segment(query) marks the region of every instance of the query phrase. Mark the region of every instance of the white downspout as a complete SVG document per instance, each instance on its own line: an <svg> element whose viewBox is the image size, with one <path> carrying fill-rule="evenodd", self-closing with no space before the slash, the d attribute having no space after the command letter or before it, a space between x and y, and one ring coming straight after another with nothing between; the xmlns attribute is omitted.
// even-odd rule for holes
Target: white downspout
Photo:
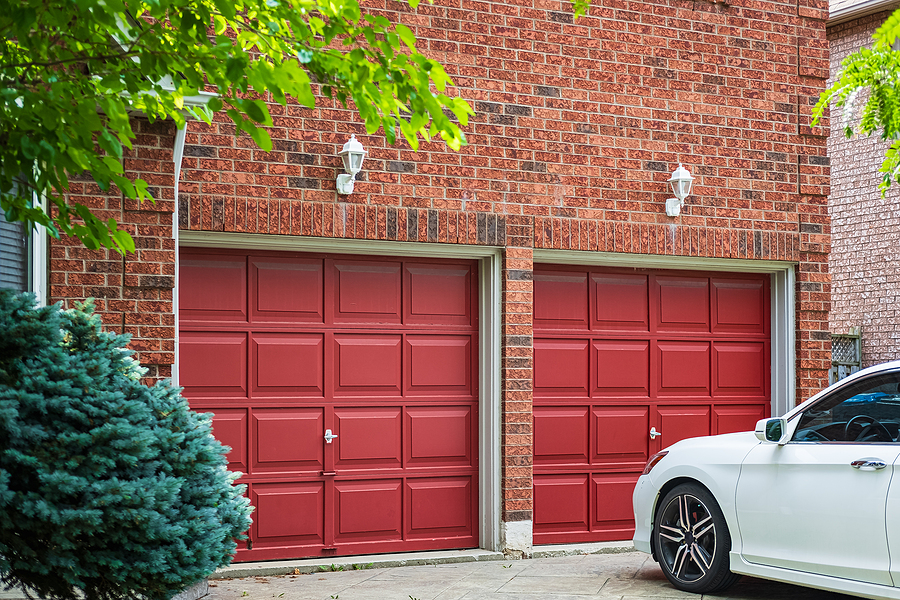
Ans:
<svg viewBox="0 0 900 600"><path fill-rule="evenodd" d="M174 167L174 190L175 208L172 215L173 236L175 248L175 283L173 289L172 307L175 318L174 340L175 342L171 381L175 385L179 385L179 314L178 298L179 280L179 266L180 262L179 251L179 181L185 142L187 124L176 132L173 156Z"/></svg>

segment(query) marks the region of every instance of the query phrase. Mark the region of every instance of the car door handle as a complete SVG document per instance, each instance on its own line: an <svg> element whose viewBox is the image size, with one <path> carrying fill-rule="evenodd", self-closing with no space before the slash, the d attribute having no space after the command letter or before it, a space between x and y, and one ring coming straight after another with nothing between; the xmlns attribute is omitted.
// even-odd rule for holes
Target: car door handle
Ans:
<svg viewBox="0 0 900 600"><path fill-rule="evenodd" d="M888 465L884 461L878 458L864 458L862 459L855 460L849 464L855 468L861 470L873 471L883 469Z"/></svg>

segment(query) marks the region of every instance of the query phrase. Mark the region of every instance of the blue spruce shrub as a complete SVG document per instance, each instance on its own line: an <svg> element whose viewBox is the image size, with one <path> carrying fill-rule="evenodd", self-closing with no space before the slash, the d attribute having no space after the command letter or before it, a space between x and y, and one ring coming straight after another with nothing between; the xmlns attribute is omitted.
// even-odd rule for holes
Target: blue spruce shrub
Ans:
<svg viewBox="0 0 900 600"><path fill-rule="evenodd" d="M250 527L250 508L242 486L232 485L238 475L226 471L225 448L212 437L210 416L192 412L178 389L164 381L148 388L139 382L143 371L124 348L129 337L103 332L90 303L64 312L57 306L35 308L33 297L0 290L0 582L46 598L101 600L125 598L167 599L231 561L237 539Z"/></svg>

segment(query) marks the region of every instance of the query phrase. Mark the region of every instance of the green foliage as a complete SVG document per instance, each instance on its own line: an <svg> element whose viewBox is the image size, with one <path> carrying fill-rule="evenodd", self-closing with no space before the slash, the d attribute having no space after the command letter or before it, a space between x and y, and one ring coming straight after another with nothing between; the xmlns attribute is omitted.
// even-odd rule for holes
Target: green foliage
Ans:
<svg viewBox="0 0 900 600"><path fill-rule="evenodd" d="M71 175L88 172L104 192L116 186L127 199L152 200L146 181L127 176L122 158L135 139L128 116L140 112L152 121L171 118L181 127L188 116L209 121L212 113L224 110L239 132L248 133L263 150L272 146L267 127L272 121L265 99L285 104L289 96L311 109L315 102L311 80L320 83L322 92L346 105L352 101L370 135L381 129L390 144L400 136L417 150L421 139L439 138L456 151L466 142L459 125L466 126L472 107L450 91L454 84L441 65L419 53L412 30L376 14L363 14L357 0L0 0L0 80L0 206L8 220L43 225L56 237L61 233L78 237L88 248L110 247L122 252L134 250L134 240L111 219L103 221L81 202L64 200ZM577 17L585 13L591 0L572 0ZM197 109L195 100L205 93L209 103ZM403 0L414 10L421 0Z"/></svg>
<svg viewBox="0 0 900 600"><path fill-rule="evenodd" d="M858 50L843 60L841 72L834 83L823 92L813 111L813 126L817 125L828 105L832 105L843 109L840 126L847 138L859 132L867 136L879 131L881 139L891 142L880 169L882 180L880 186L883 196L893 181L900 181L900 104L900 53L894 47L900 32L900 10L896 10L874 34L872 47Z"/></svg>
<svg viewBox="0 0 900 600"><path fill-rule="evenodd" d="M572 0L574 11L575 18L585 15L587 13L590 6L590 0Z"/></svg>
<svg viewBox="0 0 900 600"><path fill-rule="evenodd" d="M112 599L142 597L151 600L164 600L230 561L236 539L250 526L250 508L241 486L232 485L236 475L226 471L225 448L211 436L210 416L192 413L177 389L164 382L149 388L139 382L143 371L124 349L127 337L103 332L91 306L62 312L57 306L34 309L33 297L0 290L0 447L0 582L52 599Z"/></svg>
<svg viewBox="0 0 900 600"><path fill-rule="evenodd" d="M408 27L375 15L363 15L357 0L0 0L0 29L4 33L0 55L0 206L8 219L43 224L56 236L61 232L79 237L89 249L102 246L133 251L134 241L112 221L101 221L81 203L64 201L70 175L88 171L103 191L115 186L128 198L150 199L146 182L127 178L122 162L124 149L131 148L135 138L128 116L139 111L152 121L169 118L183 126L186 114L209 121L211 113L224 109L239 131L248 133L262 149L271 150L271 140L265 127L273 123L265 101L266 97L285 105L288 95L311 109L315 105L311 79L320 83L323 93L346 104L352 100L370 134L382 127L390 144L400 135L415 149L420 140L438 136L456 150L466 141L455 119L464 126L472 110L463 99L447 94L453 83L440 64L417 51L415 37ZM188 102L202 91L214 92L206 108L192 109ZM46 197L59 213L53 219L34 199Z"/></svg>

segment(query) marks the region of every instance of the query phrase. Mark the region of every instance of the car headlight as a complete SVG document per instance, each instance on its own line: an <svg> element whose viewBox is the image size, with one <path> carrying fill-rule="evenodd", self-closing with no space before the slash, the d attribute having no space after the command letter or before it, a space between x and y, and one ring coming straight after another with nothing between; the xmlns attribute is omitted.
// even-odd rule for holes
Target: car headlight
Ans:
<svg viewBox="0 0 900 600"><path fill-rule="evenodd" d="M643 470L642 475L646 475L668 454L668 450L657 453L650 457Z"/></svg>

